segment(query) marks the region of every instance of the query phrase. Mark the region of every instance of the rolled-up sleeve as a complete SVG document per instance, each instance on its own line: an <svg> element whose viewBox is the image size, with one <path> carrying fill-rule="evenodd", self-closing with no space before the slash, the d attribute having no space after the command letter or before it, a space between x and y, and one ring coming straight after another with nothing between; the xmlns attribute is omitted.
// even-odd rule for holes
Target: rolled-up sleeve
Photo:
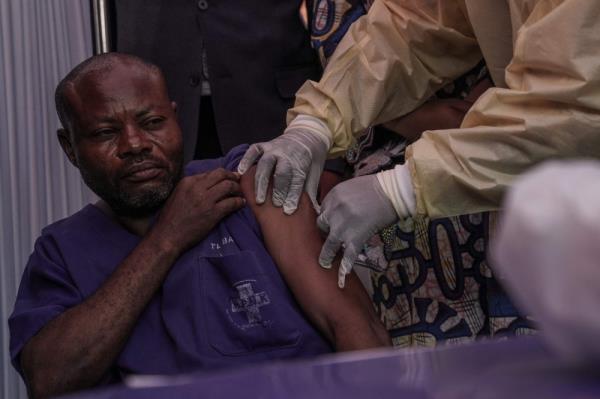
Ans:
<svg viewBox="0 0 600 399"><path fill-rule="evenodd" d="M426 132L421 139L408 148L407 157L417 197L417 213L438 217L497 209L500 205L505 192L516 176L542 161L554 158L599 157L600 150L600 3L595 1L559 0L523 1L511 0L513 21L523 21L516 31L513 57L506 71L507 89L496 88L488 90L472 107L459 129Z"/></svg>
<svg viewBox="0 0 600 399"><path fill-rule="evenodd" d="M320 82L307 81L296 95L296 104L288 113L288 122L301 113L323 119L332 132L333 145L331 156L338 155L349 147L355 134L361 132L368 126L394 119L410 112L426 100L438 89L467 71L479 62L482 56L467 18L464 0L410 0L406 1L376 0L367 14L354 23L343 38L331 59Z"/></svg>

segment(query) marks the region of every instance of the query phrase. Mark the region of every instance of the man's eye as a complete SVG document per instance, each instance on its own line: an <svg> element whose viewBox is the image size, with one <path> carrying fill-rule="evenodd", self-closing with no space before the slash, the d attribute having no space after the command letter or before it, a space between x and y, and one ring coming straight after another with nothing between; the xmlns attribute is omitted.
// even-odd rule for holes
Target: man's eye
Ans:
<svg viewBox="0 0 600 399"><path fill-rule="evenodd" d="M156 117L157 118L151 118L145 121L144 122L144 127L151 129L159 128L163 124L164 120L164 118L160 118Z"/></svg>
<svg viewBox="0 0 600 399"><path fill-rule="evenodd" d="M111 128L107 128L103 129L100 129L93 132L91 136L96 137L100 138L112 136L114 133L115 135L116 130Z"/></svg>

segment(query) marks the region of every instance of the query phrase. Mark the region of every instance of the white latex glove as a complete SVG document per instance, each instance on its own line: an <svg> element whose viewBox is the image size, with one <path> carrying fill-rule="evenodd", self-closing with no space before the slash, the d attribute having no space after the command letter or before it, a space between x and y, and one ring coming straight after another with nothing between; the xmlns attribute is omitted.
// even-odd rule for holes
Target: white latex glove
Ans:
<svg viewBox="0 0 600 399"><path fill-rule="evenodd" d="M527 312L539 326L542 338L566 361L577 364L586 363L600 364L600 347L597 340L600 335L600 315L598 308L600 301L600 163L594 161L550 162L526 174L517 181L507 195L504 213L496 241L492 244L493 271L522 311Z"/></svg>
<svg viewBox="0 0 600 399"><path fill-rule="evenodd" d="M404 165L400 165L400 173L395 170L383 172L377 175L370 175L354 178L339 184L333 188L323 201L321 213L317 220L319 228L329 234L320 253L319 262L322 267L329 268L338 251L343 247L344 251L338 274L338 286L343 289L345 282L345 276L349 274L355 261L362 250L366 241L379 231L397 221L399 217L404 218L414 213L414 194L408 172ZM388 192L385 187L399 191ZM394 183L390 188L390 180ZM398 177L404 180L398 182Z"/></svg>
<svg viewBox="0 0 600 399"><path fill-rule="evenodd" d="M329 128L319 119L304 115L299 115L290 124L282 135L268 142L254 144L249 148L238 166L238 172L244 174L254 163L259 157L255 178L255 185L256 201L260 204L264 203L270 177L273 172L273 204L278 207L283 206L284 213L291 214L296 210L302 191L306 190L313 205L318 212L317 192L319 181L331 144Z"/></svg>

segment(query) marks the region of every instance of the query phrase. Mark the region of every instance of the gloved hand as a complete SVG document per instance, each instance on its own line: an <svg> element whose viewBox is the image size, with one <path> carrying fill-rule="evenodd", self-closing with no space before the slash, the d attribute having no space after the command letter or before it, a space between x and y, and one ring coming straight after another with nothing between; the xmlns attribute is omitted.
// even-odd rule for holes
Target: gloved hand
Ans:
<svg viewBox="0 0 600 399"><path fill-rule="evenodd" d="M319 228L329 234L320 253L319 262L322 267L329 268L340 247L344 246L344 254L339 268L338 283L339 287L343 288L345 284L345 276L351 271L353 264L362 250L364 243L376 233L396 221L398 217L391 202L384 193L375 175L368 175L355 178L339 184L332 189L323 202L321 213L317 220Z"/></svg>
<svg viewBox="0 0 600 399"><path fill-rule="evenodd" d="M318 213L317 190L319 181L331 142L329 129L323 122L316 118L304 115L300 115L293 120L282 135L268 142L253 144L245 154L238 167L238 172L244 174L260 156L255 175L255 190L257 203L264 203L270 177L274 168L273 179L273 204L278 207L283 206L284 213L291 214L296 210L302 191L306 190L313 205Z"/></svg>
<svg viewBox="0 0 600 399"><path fill-rule="evenodd" d="M345 282L345 276L349 274L355 261L362 250L365 242L382 229L394 223L400 218L408 217L415 212L415 200L409 173L405 165L399 165L393 170L382 172L376 175L363 176L348 180L335 186L325 198L321 208L321 213L317 220L318 227L328 235L320 254L319 262L322 267L329 268L338 251L343 247L344 251L338 274L338 286L343 289Z"/></svg>

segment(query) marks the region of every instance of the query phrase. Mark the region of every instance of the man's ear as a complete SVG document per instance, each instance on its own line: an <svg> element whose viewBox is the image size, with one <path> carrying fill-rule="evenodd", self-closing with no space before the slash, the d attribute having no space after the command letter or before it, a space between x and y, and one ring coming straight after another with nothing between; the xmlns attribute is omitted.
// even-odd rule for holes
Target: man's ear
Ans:
<svg viewBox="0 0 600 399"><path fill-rule="evenodd" d="M171 101L171 106L173 110L174 113L177 114L177 103L175 101Z"/></svg>
<svg viewBox="0 0 600 399"><path fill-rule="evenodd" d="M57 129L57 136L61 147L71 163L78 168L77 160L76 159L70 138L69 132L63 128Z"/></svg>

